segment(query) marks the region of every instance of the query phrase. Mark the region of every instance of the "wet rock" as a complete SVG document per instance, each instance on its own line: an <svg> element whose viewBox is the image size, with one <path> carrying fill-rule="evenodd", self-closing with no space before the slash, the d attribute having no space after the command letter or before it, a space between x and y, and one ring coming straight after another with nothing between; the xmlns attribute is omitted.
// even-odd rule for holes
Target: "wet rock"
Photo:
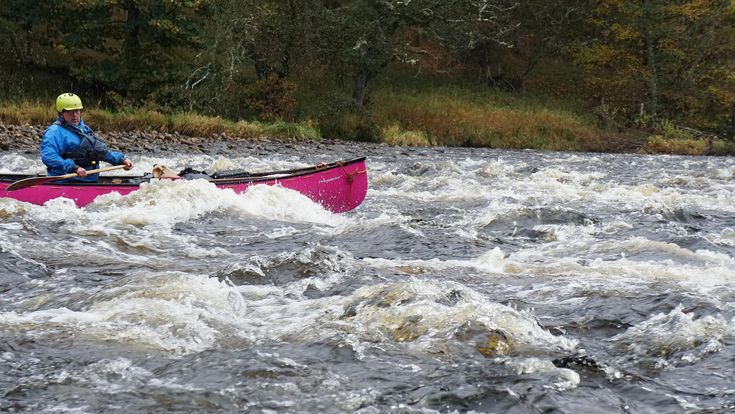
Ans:
<svg viewBox="0 0 735 414"><path fill-rule="evenodd" d="M414 315L406 318L400 326L393 331L393 339L397 342L409 342L413 341L428 331L427 327L420 323L422 321L423 317L419 315Z"/></svg>
<svg viewBox="0 0 735 414"><path fill-rule="evenodd" d="M206 153L214 156L230 154L234 151L247 152L252 155L267 156L274 153L298 155L303 154L303 143L294 139L283 139L271 137L243 138L231 136L226 133L220 133L205 137L184 135L178 132L142 131L108 131L96 129L97 134L114 150L132 154L141 153ZM38 154L43 133L48 125L15 125L0 121L0 151L16 151L31 154ZM318 144L323 148L334 148L339 150L343 157L370 155L372 149L383 144L375 144L357 143L332 139L319 139Z"/></svg>
<svg viewBox="0 0 735 414"><path fill-rule="evenodd" d="M603 368L599 363L592 358L588 356L584 355L577 355L573 356L567 356L555 359L551 362L557 367L564 368L583 367L595 370L602 370Z"/></svg>
<svg viewBox="0 0 735 414"><path fill-rule="evenodd" d="M460 326L455 333L455 338L474 347L477 351L486 357L494 357L506 355L511 351L511 342L509 336L501 330L497 329L491 329L479 322L471 321Z"/></svg>

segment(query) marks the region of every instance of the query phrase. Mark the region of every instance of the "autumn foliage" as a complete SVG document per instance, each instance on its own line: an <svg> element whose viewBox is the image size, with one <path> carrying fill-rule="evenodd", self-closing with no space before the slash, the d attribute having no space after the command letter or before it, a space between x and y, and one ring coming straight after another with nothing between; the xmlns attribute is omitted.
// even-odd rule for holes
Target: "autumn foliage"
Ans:
<svg viewBox="0 0 735 414"><path fill-rule="evenodd" d="M0 83L0 102L48 101L61 91L74 90L96 107L131 114L149 110L148 122L152 125L173 114L190 114L184 118L207 125L208 119L312 126L325 135L366 140L515 148L598 149L603 135L637 129L669 139L668 130L694 131L691 138L732 139L735 135L735 6L731 0L561 0L554 2L540 0L479 2L472 0L369 1L179 0L78 0L71 2L32 2L8 0L0 12L0 63L4 75ZM504 95L513 102L537 102L530 108L507 106L492 97ZM478 103L474 93L490 100Z"/></svg>

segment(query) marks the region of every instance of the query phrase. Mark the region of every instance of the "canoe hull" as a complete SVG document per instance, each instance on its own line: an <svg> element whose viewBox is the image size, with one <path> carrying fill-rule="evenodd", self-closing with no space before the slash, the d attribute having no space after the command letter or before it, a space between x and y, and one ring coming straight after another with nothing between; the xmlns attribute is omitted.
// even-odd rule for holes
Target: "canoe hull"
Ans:
<svg viewBox="0 0 735 414"><path fill-rule="evenodd" d="M337 213L349 211L360 205L365 197L368 185L365 158L354 159L292 170L215 179L209 180L219 188L232 190L238 193L246 192L249 187L256 185L278 185L301 193L330 211ZM125 195L138 190L140 185L107 183L73 183L57 184L49 183L13 191L6 191L7 186L14 181L28 177L5 175L0 180L0 196L34 204L41 205L52 199L63 197L73 200L77 206L82 207L92 202L99 196L114 192Z"/></svg>

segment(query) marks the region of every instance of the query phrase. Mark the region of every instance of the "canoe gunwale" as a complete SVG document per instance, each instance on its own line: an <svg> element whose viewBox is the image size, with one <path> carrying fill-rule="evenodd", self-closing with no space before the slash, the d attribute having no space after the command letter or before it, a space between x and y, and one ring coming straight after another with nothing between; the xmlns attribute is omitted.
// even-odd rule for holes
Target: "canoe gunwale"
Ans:
<svg viewBox="0 0 735 414"><path fill-rule="evenodd" d="M257 183L296 177L322 172L337 168L345 168L365 161L366 157L361 157L348 160L317 164L312 166L302 167L286 170L257 173L247 173L247 175L230 177L212 178L206 180L217 185L233 185L247 183ZM85 187L138 188L141 184L149 182L152 177L146 179L144 176L100 176L100 182L77 182L57 183L51 182L39 185L42 186ZM26 178L37 177L46 177L43 175L0 174L0 183L9 183ZM128 182L131 180L141 180L137 183ZM112 180L124 180L121 182L115 182ZM364 171L355 171L359 173Z"/></svg>

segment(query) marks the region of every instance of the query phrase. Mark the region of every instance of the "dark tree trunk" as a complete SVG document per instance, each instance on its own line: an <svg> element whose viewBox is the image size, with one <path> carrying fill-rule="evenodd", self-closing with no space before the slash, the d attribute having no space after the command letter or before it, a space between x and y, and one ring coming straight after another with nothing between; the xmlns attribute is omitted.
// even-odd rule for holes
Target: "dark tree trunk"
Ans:
<svg viewBox="0 0 735 414"><path fill-rule="evenodd" d="M372 76L370 71L366 64L360 64L355 75L353 88L353 92L352 96L356 103L363 107L366 101L368 88L368 84Z"/></svg>
<svg viewBox="0 0 735 414"><path fill-rule="evenodd" d="M121 90L124 95L131 91L131 85L142 69L140 66L141 52L140 38L141 26L141 14L134 1L128 1L124 3L124 8L127 15L125 26L125 36L123 48L124 57L125 79L126 85L121 85Z"/></svg>
<svg viewBox="0 0 735 414"><path fill-rule="evenodd" d="M649 69L648 88L648 103L650 115L656 117L658 108L658 88L656 50L656 39L654 34L653 21L655 12L654 7L653 0L643 0L643 18L646 54L646 63Z"/></svg>

